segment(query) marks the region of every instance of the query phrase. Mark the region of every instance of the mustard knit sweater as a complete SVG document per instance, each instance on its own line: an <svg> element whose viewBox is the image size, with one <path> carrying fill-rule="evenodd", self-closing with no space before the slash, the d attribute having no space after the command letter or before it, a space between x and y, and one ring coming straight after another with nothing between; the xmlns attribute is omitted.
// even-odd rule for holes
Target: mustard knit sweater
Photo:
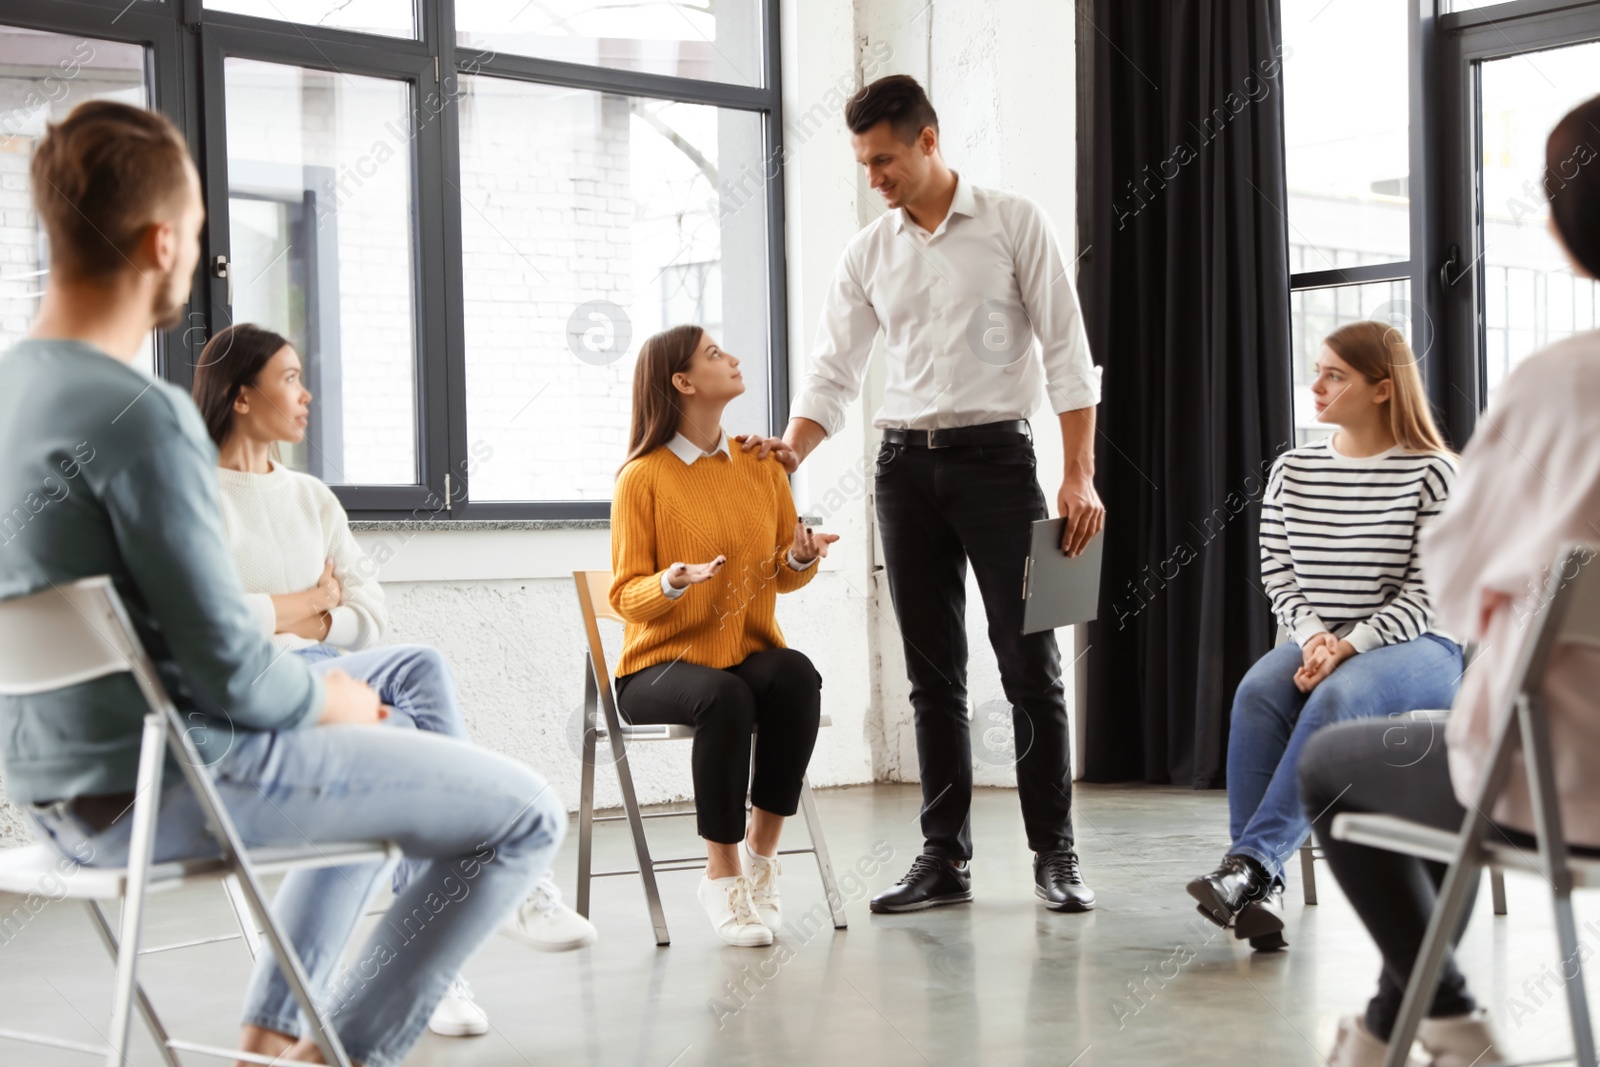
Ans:
<svg viewBox="0 0 1600 1067"><path fill-rule="evenodd" d="M809 583L819 567L796 571L787 562L797 516L783 466L771 458L761 460L732 444L730 456L717 453L687 465L665 445L629 463L618 476L611 512L613 586L608 599L625 621L623 650L616 673L624 676L658 663L677 660L718 669L734 666L759 650L787 647L775 618L776 593L794 591ZM675 600L664 595L661 576L672 563L706 563L722 554L727 562L711 580L691 585Z"/></svg>

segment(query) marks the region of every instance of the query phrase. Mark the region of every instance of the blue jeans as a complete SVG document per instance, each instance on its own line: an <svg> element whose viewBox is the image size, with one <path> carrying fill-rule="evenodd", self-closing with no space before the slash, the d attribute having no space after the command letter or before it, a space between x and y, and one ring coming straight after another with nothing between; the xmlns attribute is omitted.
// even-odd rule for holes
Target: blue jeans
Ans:
<svg viewBox="0 0 1600 1067"><path fill-rule="evenodd" d="M304 659L315 674L337 669L370 686L393 712L385 722L395 727L441 734L464 740L471 740L456 695L455 683L447 662L435 648L418 645L394 645L349 654L332 645L319 644L295 650L295 654ZM394 893L399 894L429 861L404 859L396 867L391 884Z"/></svg>
<svg viewBox="0 0 1600 1067"><path fill-rule="evenodd" d="M1376 648L1345 660L1308 695L1297 690L1292 677L1304 662L1301 648L1292 641L1273 649L1254 664L1239 683L1232 709L1227 771L1232 854L1246 856L1260 863L1275 880L1281 881L1284 863L1306 841L1311 825L1299 797L1296 777L1300 750L1318 729L1333 722L1398 715L1421 709L1444 709L1452 706L1463 669L1462 650L1451 640L1429 633L1408 642Z"/></svg>
<svg viewBox="0 0 1600 1067"><path fill-rule="evenodd" d="M336 973L341 955L385 872L381 862L286 875L273 903L273 912L306 965L313 993L326 1008L352 1058L373 1067L397 1065L419 1038L433 1010L468 957L507 919L551 864L567 829L566 808L539 775L515 760L438 734L358 726L329 726L279 732L237 731L226 753L210 766L219 791L246 847L292 847L357 840L390 839L422 866L343 973ZM217 853L193 794L182 781L167 781L163 787L154 853L157 862ZM131 819L96 834L62 806L31 813L41 837L70 857L87 842L97 865L125 864ZM268 951L257 959L241 1021L296 1036L306 1032L304 1022Z"/></svg>

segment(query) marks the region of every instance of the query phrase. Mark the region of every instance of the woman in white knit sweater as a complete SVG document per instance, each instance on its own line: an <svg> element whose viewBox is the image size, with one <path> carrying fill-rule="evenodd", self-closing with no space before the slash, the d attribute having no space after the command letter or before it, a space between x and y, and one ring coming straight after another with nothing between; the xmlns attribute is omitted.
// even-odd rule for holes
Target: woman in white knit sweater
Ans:
<svg viewBox="0 0 1600 1067"><path fill-rule="evenodd" d="M383 635L387 623L382 589L352 534L345 511L332 491L317 478L289 469L277 460L278 445L305 441L313 395L304 387L301 357L283 336L250 324L238 324L217 334L206 346L196 372L193 395L218 451L220 498L225 531L246 595L263 628L281 648L310 660L317 671L335 667L371 685L390 709L388 723L470 740L447 662L435 649L414 644L371 648ZM504 932L535 947L555 951L579 947L596 939L594 927L564 904L548 873ZM487 1018L459 976L430 1021L430 1028L448 1037L486 1033ZM403 860L394 877L397 892L426 865Z"/></svg>

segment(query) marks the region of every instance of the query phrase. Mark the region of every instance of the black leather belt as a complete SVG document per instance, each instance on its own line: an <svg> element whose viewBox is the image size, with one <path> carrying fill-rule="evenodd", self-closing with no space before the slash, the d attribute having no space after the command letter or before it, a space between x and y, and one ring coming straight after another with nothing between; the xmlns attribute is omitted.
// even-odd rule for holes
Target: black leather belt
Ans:
<svg viewBox="0 0 1600 1067"><path fill-rule="evenodd" d="M882 440L887 443L932 448L1010 444L1017 444L1019 438L1032 443L1031 424L1025 420L1012 420L978 425L927 430L911 430L891 427L883 429Z"/></svg>

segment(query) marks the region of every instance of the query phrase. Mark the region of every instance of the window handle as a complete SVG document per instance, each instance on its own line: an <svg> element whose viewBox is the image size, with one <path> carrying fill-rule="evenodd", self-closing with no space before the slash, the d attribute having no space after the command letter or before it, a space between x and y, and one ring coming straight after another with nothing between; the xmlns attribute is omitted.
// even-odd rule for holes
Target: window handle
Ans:
<svg viewBox="0 0 1600 1067"><path fill-rule="evenodd" d="M1459 246L1451 243L1446 250L1446 257L1440 268L1439 277L1442 290L1447 290L1454 287L1466 273L1465 269L1456 270L1460 267L1461 259Z"/></svg>
<svg viewBox="0 0 1600 1067"><path fill-rule="evenodd" d="M216 278L227 280L227 291L226 302L230 309L234 301L234 294L233 275L227 255L219 255L214 258L213 273Z"/></svg>

